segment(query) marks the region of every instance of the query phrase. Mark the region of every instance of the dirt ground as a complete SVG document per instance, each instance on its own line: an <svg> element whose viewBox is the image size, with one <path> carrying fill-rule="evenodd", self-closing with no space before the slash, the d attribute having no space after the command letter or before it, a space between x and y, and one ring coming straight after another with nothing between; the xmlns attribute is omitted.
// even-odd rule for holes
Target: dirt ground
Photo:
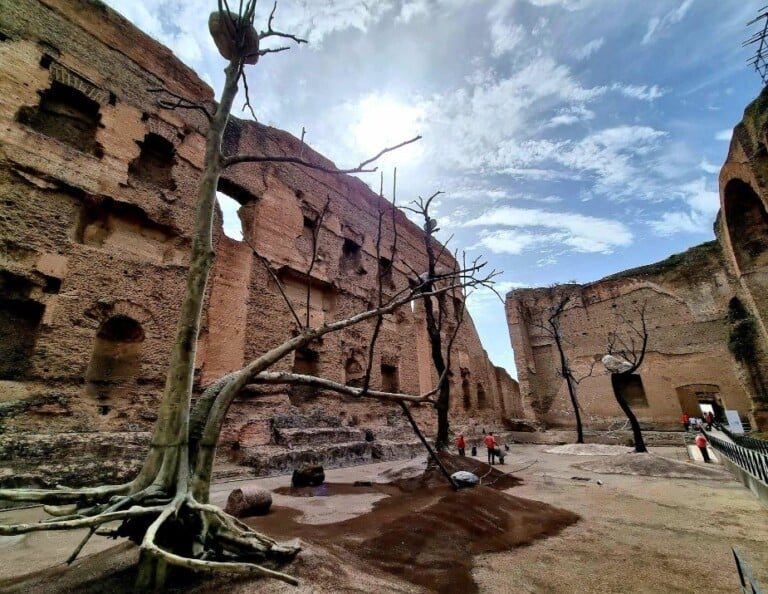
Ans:
<svg viewBox="0 0 768 594"><path fill-rule="evenodd" d="M764 588L768 585L768 510L726 472L686 462L684 448L655 448L662 457L627 465L624 454L612 457L547 453L548 446L513 446L505 465L495 467L483 480L493 485L455 493L431 478L422 478L424 463L389 463L327 471L328 485L318 493L290 490L287 476L254 481L273 492L273 512L248 522L280 539L299 537L305 549L285 570L303 581L298 588L279 583L239 578L197 578L177 582L177 591L205 593L319 592L735 592L740 587L730 547L736 545ZM0 592L129 592L137 549L97 537L70 569L60 565L80 538L72 533L37 534L0 539ZM0 521L34 521L42 515L39 509L3 512ZM611 474L615 465L635 473L639 464L661 474L695 477L688 478ZM221 505L237 483L215 485L212 500ZM490 469L478 459L465 458L461 466L484 474ZM372 481L371 486L353 487L355 480Z"/></svg>

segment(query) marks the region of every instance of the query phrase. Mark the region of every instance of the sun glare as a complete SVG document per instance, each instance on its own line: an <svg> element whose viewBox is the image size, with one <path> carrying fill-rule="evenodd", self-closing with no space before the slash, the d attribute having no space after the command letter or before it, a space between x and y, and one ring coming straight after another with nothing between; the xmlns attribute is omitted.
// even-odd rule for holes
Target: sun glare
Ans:
<svg viewBox="0 0 768 594"><path fill-rule="evenodd" d="M421 133L425 114L423 107L404 103L388 95L367 95L355 106L356 116L352 130L355 145L365 156L372 156L384 148L396 145ZM407 162L413 163L421 158L423 151L423 142L417 142L385 156L382 162L389 165L401 165Z"/></svg>

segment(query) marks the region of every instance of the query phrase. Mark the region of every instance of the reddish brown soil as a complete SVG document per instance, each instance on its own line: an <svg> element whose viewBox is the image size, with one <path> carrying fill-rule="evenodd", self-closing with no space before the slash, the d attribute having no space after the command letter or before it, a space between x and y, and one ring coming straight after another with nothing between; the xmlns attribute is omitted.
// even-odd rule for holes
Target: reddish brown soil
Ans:
<svg viewBox="0 0 768 594"><path fill-rule="evenodd" d="M247 519L250 525L279 539L300 538L309 550L328 550L327 563L344 563L368 573L391 574L436 592L478 592L471 574L474 555L511 549L555 534L578 520L579 515L545 504L511 496L499 490L518 484L519 480L475 460L443 454L442 459L450 470L466 469L485 476L482 482L492 484L454 492L437 470L430 469L421 477L368 486L328 483L323 490L281 488L280 493L301 497L373 492L389 495L376 503L371 512L345 521L328 524L301 524L301 512L288 507L274 506L268 515ZM122 548L120 555L109 557L109 551L84 559L68 571L56 568L1 585L0 592L42 592L61 593L75 591L94 594L108 591L117 594L130 592L135 573L135 549ZM223 591L245 581L223 577L204 579L199 576L175 576L172 591L206 593ZM303 580L317 580L319 571L328 575L331 582L340 576L339 568L302 562L301 556L285 570Z"/></svg>

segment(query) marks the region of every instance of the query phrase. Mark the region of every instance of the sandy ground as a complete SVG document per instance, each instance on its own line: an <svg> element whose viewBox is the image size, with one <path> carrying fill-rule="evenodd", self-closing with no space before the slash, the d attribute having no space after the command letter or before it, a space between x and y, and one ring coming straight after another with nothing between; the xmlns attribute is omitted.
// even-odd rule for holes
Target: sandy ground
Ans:
<svg viewBox="0 0 768 594"><path fill-rule="evenodd" d="M555 534L503 552L474 556L473 582L440 589L447 592L691 592L736 592L740 587L730 547L736 545L765 590L768 586L768 511L746 489L723 473L713 478L675 478L607 474L583 468L586 462L599 461L604 471L609 457L545 452L550 446L513 446L505 465L496 467L523 479L523 484L507 491L512 496L549 504L580 515L582 519ZM124 571L135 559L135 549L123 546L117 552L98 553L115 543L96 536L72 568L50 567L64 560L80 538L72 533L36 533L22 537L0 538L0 592L98 592L103 574ZM326 541L319 537L286 570L304 580L301 587L249 580L223 580L187 585L183 591L240 593L273 592L428 592L404 575L395 576L351 555L349 548L318 545ZM388 502L388 493L369 489L360 493L307 498L273 494L279 525L295 528L304 523L308 534L331 535L354 529L355 521ZM411 464L398 462L327 471L327 480L344 484L357 480L388 481L393 476L408 476ZM42 515L39 508L0 513L0 522L34 521ZM684 448L654 448L652 452L693 467L705 467L687 462ZM230 490L241 483L216 484L212 494L212 502L223 505ZM407 500L413 513L420 514L435 500L415 495ZM253 481L270 490L288 485L288 476ZM403 521L401 512L382 516L382 529ZM73 577L80 571L95 581L87 587ZM38 571L39 578L18 582L12 578Z"/></svg>

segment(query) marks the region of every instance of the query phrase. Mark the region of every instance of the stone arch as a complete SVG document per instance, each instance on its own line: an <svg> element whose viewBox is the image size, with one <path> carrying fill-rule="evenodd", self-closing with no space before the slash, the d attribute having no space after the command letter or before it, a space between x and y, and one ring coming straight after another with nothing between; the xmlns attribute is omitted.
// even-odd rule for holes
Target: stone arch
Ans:
<svg viewBox="0 0 768 594"><path fill-rule="evenodd" d="M135 386L140 370L142 344L145 339L145 333L141 324L133 318L122 314L116 314L107 318L99 327L86 374L86 394L101 401L109 398L127 396ZM103 412L109 409L102 408Z"/></svg>
<svg viewBox="0 0 768 594"><path fill-rule="evenodd" d="M725 218L725 224L729 237L736 265L740 274L744 274L759 268L768 266L768 216L765 206L757 194L749 184L739 179L732 179L726 185L723 192L723 202Z"/></svg>
<svg viewBox="0 0 768 594"><path fill-rule="evenodd" d="M52 138L69 145L82 152L94 155L100 159L103 155L103 148L97 140L98 129L103 126L101 122L101 107L110 101L110 93L97 87L78 74L45 56L41 64L50 71L50 86L40 93L40 102L36 107L24 106L18 111L16 118L18 122Z"/></svg>
<svg viewBox="0 0 768 594"><path fill-rule="evenodd" d="M133 302L123 299L119 299L114 301L100 301L92 308L85 312L86 316L94 320L100 325L106 322L110 317L121 316L133 319L142 326L146 336L152 337L150 329L153 325L153 314L146 308Z"/></svg>
<svg viewBox="0 0 768 594"><path fill-rule="evenodd" d="M478 409L485 409L487 406L487 402L486 393L482 384L483 383L477 383L477 393Z"/></svg>

